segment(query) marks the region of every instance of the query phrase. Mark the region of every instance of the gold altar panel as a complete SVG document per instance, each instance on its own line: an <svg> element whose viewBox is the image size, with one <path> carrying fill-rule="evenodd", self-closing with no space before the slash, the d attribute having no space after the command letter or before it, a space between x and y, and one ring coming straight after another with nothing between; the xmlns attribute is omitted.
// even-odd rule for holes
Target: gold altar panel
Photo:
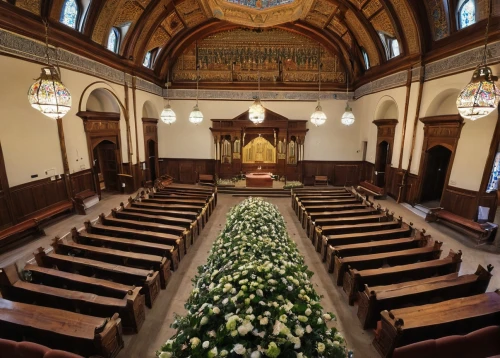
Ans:
<svg viewBox="0 0 500 358"><path fill-rule="evenodd" d="M276 163L276 148L268 141L262 137L257 137L251 141L243 147L243 163Z"/></svg>
<svg viewBox="0 0 500 358"><path fill-rule="evenodd" d="M243 29L238 29L214 34L198 42L198 64L200 68L200 80L211 82L257 82L259 73L262 82L311 82L316 84L318 80L318 59L321 51L322 74L322 82L333 83L345 83L345 71L338 54L331 52L305 36L279 29L275 29L255 31ZM173 69L173 82L191 82L196 80L196 51L195 44L191 44L177 60Z"/></svg>

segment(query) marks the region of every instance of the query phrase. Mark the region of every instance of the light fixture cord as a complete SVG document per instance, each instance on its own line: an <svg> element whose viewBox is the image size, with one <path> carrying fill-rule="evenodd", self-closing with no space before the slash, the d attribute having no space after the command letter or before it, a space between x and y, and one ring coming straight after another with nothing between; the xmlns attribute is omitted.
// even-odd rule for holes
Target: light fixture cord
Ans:
<svg viewBox="0 0 500 358"><path fill-rule="evenodd" d="M486 29L485 38L484 50L483 57L483 64L486 65L487 61L487 48L489 32L489 28L492 14L492 0L489 0L488 3L488 17Z"/></svg>
<svg viewBox="0 0 500 358"><path fill-rule="evenodd" d="M44 19L42 20L45 27L45 44L46 46L45 51L45 55L47 59L47 63L50 67L49 47L48 35L49 25L47 19Z"/></svg>
<svg viewBox="0 0 500 358"><path fill-rule="evenodd" d="M322 67L321 60L321 49L319 46L318 51L318 80L319 84L318 89L319 87L318 94L318 105L320 105L321 84L321 65Z"/></svg>
<svg viewBox="0 0 500 358"><path fill-rule="evenodd" d="M197 76L196 87L197 85L196 90L196 105L198 105L199 88L199 65L197 65Z"/></svg>
<svg viewBox="0 0 500 358"><path fill-rule="evenodd" d="M260 101L260 66L259 68L260 61L260 57L257 65L258 69L258 97L257 97Z"/></svg>

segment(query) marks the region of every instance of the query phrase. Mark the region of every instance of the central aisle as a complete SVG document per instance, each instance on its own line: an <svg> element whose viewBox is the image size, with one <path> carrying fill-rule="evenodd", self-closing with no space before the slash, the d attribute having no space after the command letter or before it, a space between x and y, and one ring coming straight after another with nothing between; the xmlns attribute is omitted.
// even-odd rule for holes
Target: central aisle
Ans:
<svg viewBox="0 0 500 358"><path fill-rule="evenodd" d="M186 311L184 305L193 287L191 281L197 272L197 267L205 263L209 252L215 240L225 224L227 213L231 207L241 202L245 198L219 194L217 206L205 228L188 254L180 263L179 268L173 275L165 291L162 291L152 310L147 309L147 318L139 334L124 336L125 348L119 353L118 358L142 358L153 357L156 350L176 332L170 326L174 320L174 314L184 315ZM356 316L357 307L349 307L340 289L334 287L332 276L328 274L324 265L308 240L293 211L290 198L265 198L265 200L277 205L286 222L288 232L291 238L297 243L299 251L305 257L305 262L314 274L312 281L318 294L325 296L321 302L324 312L334 312L339 320L333 323L346 339L348 349L353 349L355 357L372 358L380 357L370 343L374 336L369 332L363 331Z"/></svg>

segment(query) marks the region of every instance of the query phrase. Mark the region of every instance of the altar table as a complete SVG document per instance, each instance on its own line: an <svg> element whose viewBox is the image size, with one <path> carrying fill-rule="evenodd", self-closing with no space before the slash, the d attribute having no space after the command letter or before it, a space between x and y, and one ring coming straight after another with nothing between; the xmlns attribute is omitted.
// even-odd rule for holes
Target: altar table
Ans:
<svg viewBox="0 0 500 358"><path fill-rule="evenodd" d="M273 181L272 176L271 178L272 173L248 173L250 174L246 174L246 187L267 187L272 188L273 186Z"/></svg>

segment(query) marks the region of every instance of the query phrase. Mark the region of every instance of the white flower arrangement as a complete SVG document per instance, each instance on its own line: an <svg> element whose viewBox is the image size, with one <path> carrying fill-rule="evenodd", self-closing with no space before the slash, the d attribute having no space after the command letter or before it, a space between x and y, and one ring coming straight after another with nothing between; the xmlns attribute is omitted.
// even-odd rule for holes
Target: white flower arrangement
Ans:
<svg viewBox="0 0 500 358"><path fill-rule="evenodd" d="M304 358L321 357L335 358L346 357L346 350L343 337L333 328L328 328L325 322L335 319L332 313L324 313L320 304L320 296L316 293L310 280L312 273L308 269L294 242L289 238L283 218L276 207L258 198L249 198L230 210L225 227L215 242L205 265L198 267L198 275L192 280L195 286L185 306L188 311L186 316L177 316L173 326L178 332L162 346L156 356L177 358L186 357L245 357L249 358L270 357L300 357Z"/></svg>

